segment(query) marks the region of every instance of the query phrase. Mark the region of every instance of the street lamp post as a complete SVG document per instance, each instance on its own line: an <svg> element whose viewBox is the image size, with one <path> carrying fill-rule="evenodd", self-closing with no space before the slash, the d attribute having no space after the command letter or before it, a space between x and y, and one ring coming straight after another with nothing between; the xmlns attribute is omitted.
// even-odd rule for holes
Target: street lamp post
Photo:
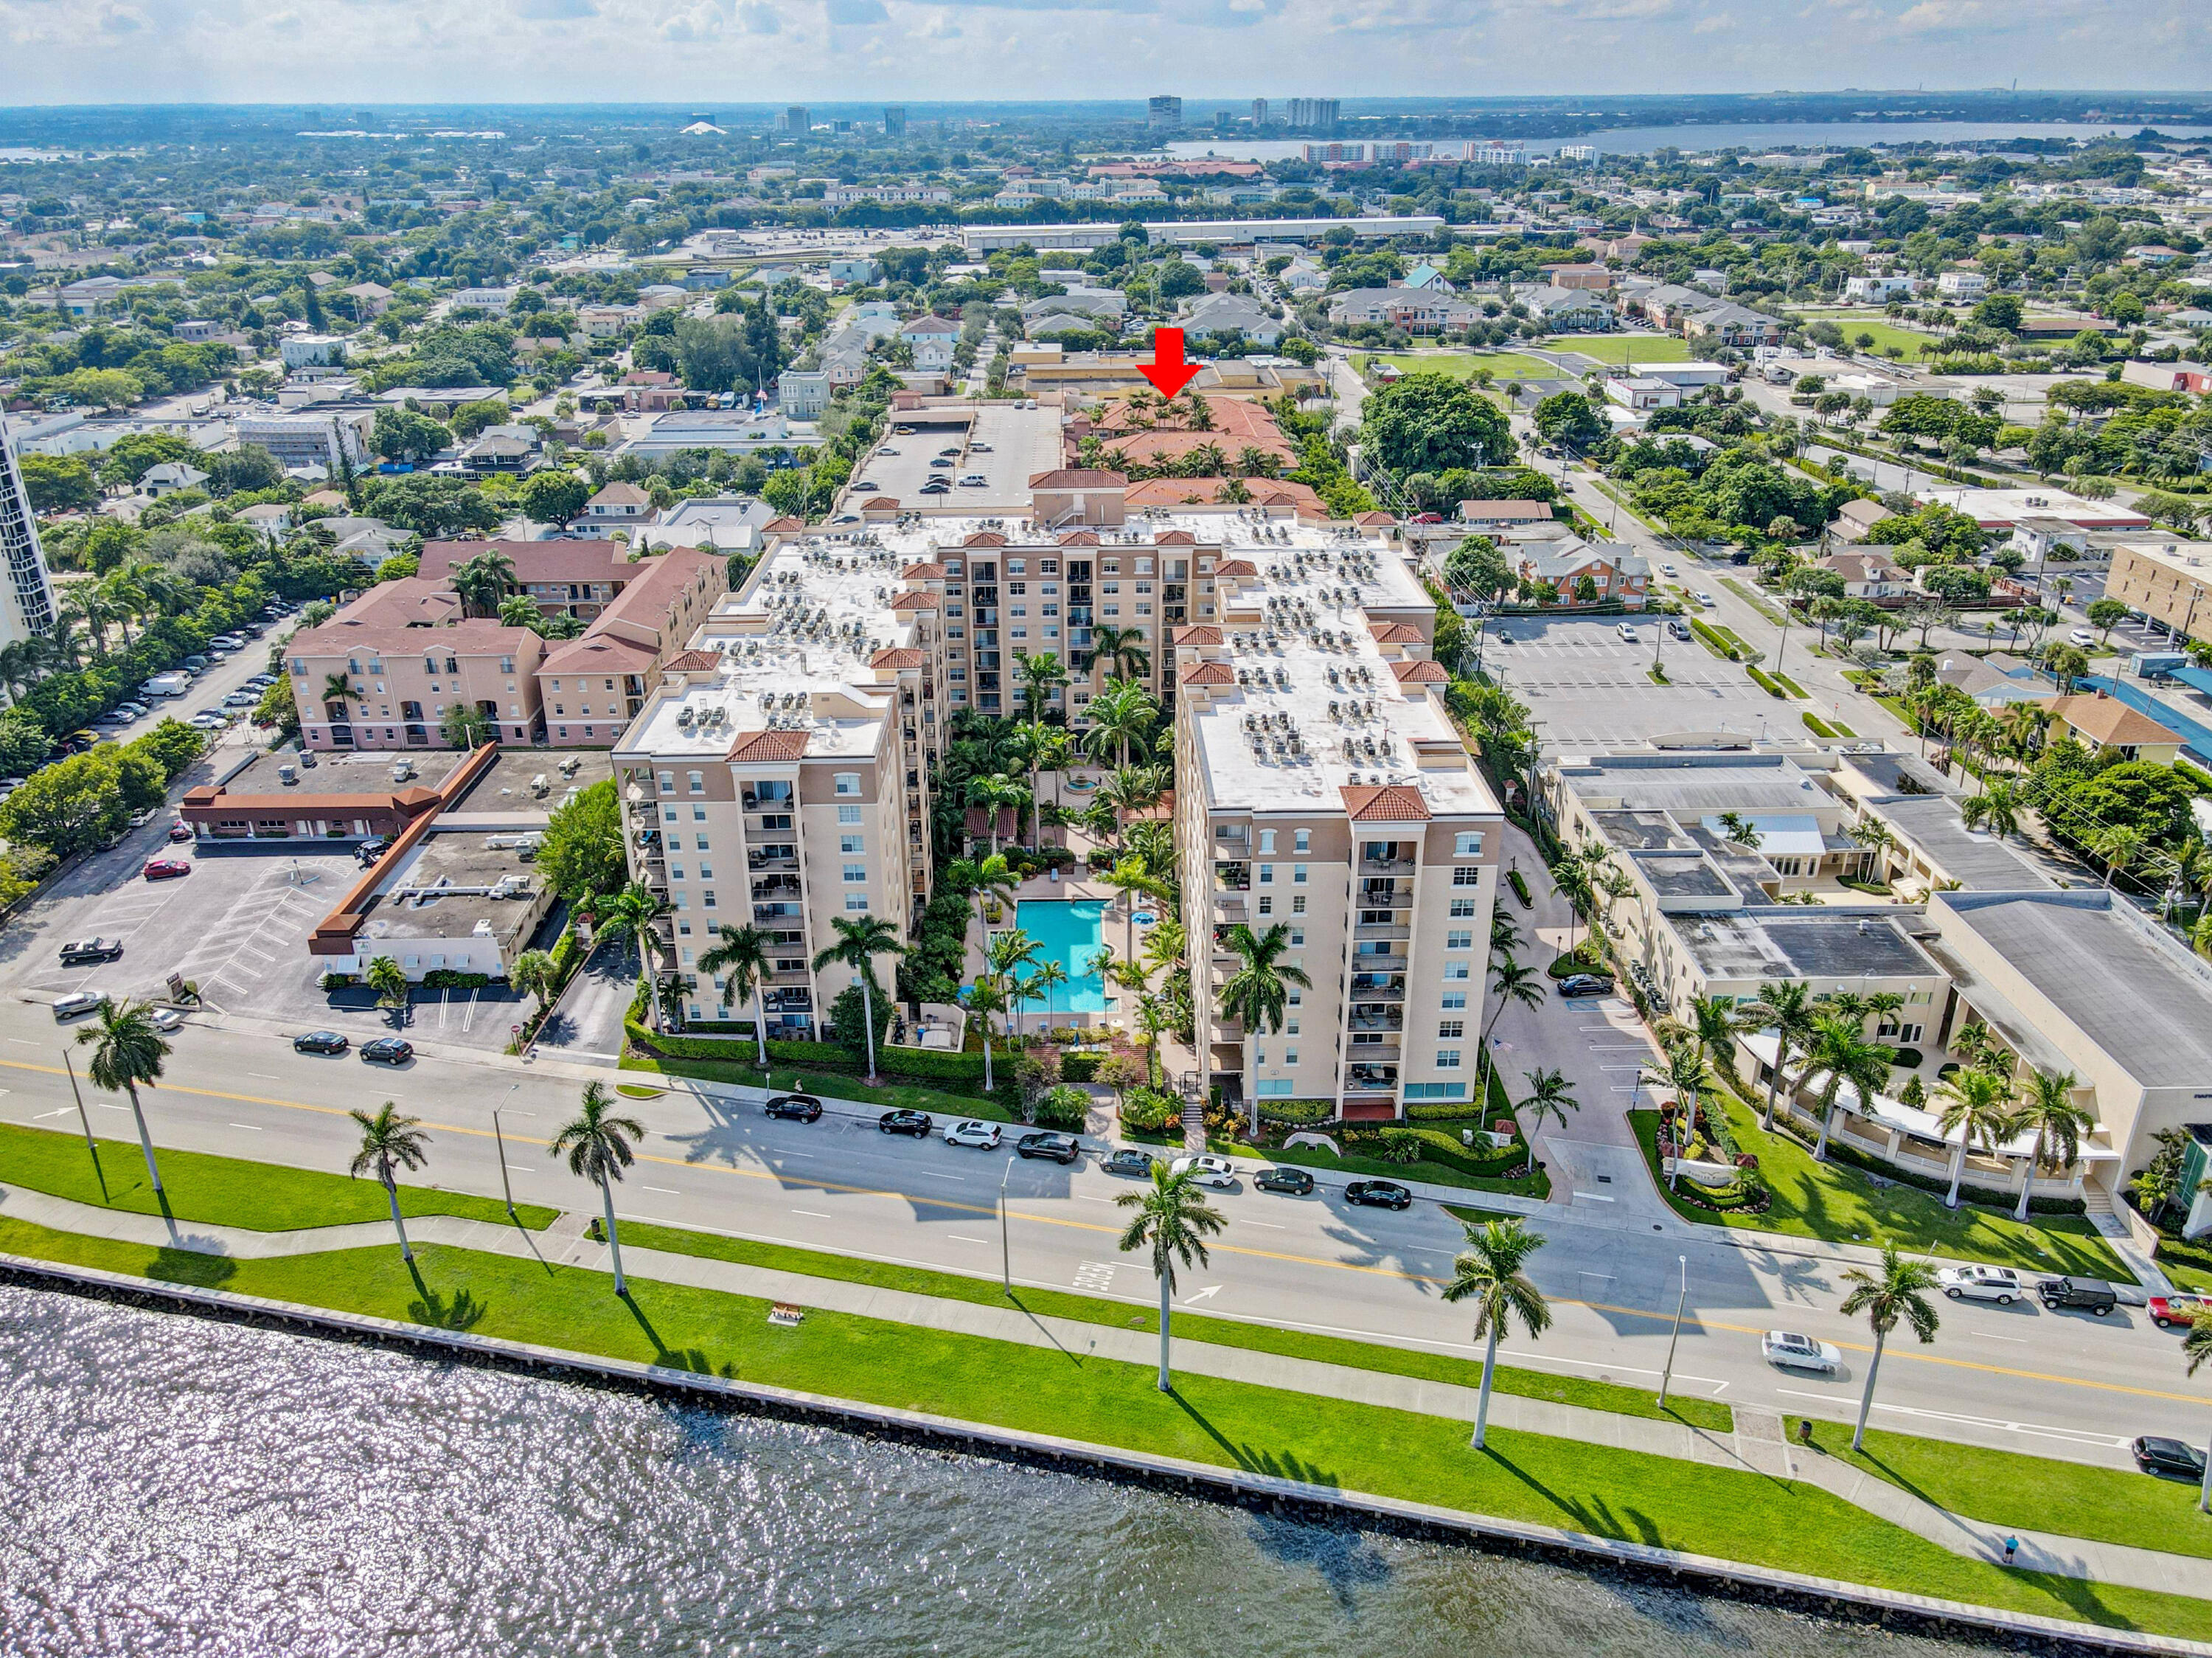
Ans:
<svg viewBox="0 0 2212 1658"><path fill-rule="evenodd" d="M96 1156L96 1146L74 1070L73 1058L66 1047L64 1053L73 1095L82 1124L88 1150Z"/></svg>
<svg viewBox="0 0 2212 1658"><path fill-rule="evenodd" d="M494 1108L492 1114L495 1131L495 1148L498 1158L506 1210L510 1218L514 1218L515 1208L512 1196L510 1175L504 1153L503 1137L500 1122L500 1112L520 1084L512 1084L502 1101L501 1107Z"/></svg>
<svg viewBox="0 0 2212 1658"><path fill-rule="evenodd" d="M1677 1256L1681 1275L1680 1286L1667 1360L1656 1402L1660 1409L1665 1407L1671 1381L1671 1376L1686 1297L1686 1254Z"/></svg>
<svg viewBox="0 0 2212 1658"><path fill-rule="evenodd" d="M1007 1208L1007 1186L1016 1159L1009 1155L999 1192L998 1204L1001 1233L1002 1252L1002 1289L1011 1298L1011 1273Z"/></svg>

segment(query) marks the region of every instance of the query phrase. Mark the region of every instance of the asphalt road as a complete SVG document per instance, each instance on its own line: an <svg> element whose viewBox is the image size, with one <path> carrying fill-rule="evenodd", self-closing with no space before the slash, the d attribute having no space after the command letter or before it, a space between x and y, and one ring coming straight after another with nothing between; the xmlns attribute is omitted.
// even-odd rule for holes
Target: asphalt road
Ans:
<svg viewBox="0 0 2212 1658"><path fill-rule="evenodd" d="M831 1113L814 1125L784 1123L690 1088L629 1105L650 1132L617 1203L624 1216L992 1277L1000 1270L999 1183L1008 1186L1007 1245L1020 1281L1149 1303L1150 1275L1116 1249L1118 1182L1088 1156L1072 1167L879 1135L870 1119ZM1533 1276L1554 1302L1558 1321L1538 1344L1516 1338L1505 1350L1516 1363L1654 1387L1665 1356L1682 1256L1690 1286L1675 1383L1683 1391L1789 1411L1848 1417L1869 1353L1864 1331L1835 1310L1844 1287L1830 1262L1749 1248L1692 1228L1657 1228L1625 1208L1617 1218L1553 1208L1534 1222L1550 1239ZM395 1072L345 1058L300 1057L276 1034L190 1027L178 1037L169 1076L148 1095L156 1144L341 1170L357 1140L346 1111L389 1097L424 1119L433 1133L430 1181L489 1196L502 1188L492 1112L500 1107L507 1178L516 1199L587 1206L592 1196L541 1149L574 1104L582 1073L425 1057ZM2147 1431L2203 1439L2212 1418L2201 1391L2185 1384L2176 1338L2124 1311L2110 1320L1948 1302L1937 1344L1892 1346L1875 1415L1883 1426L2118 1466L2126 1438ZM1472 1354L1467 1319L1437 1295L1460 1234L1452 1217L1427 1202L1401 1214L1348 1207L1334 1190L1299 1200L1247 1189L1218 1197L1230 1225L1206 1271L1189 1276L1182 1299L1218 1314ZM14 1002L0 1011L0 1119L74 1131L78 1119L60 1056L66 1038L43 1008ZM1759 1354L1759 1332L1777 1326L1806 1331L1844 1347L1844 1374L1832 1380L1771 1370ZM127 1106L85 1090L95 1133L128 1137Z"/></svg>

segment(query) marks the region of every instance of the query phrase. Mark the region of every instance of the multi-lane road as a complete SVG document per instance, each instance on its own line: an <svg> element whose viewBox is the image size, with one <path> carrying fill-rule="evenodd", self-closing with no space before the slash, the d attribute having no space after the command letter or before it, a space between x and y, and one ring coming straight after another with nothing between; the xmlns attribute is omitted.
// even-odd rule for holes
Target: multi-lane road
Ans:
<svg viewBox="0 0 2212 1658"><path fill-rule="evenodd" d="M1006 1181L1006 1247L1018 1281L1150 1303L1150 1275L1115 1247L1122 1182L1103 1173L1094 1153L1071 1167L881 1135L872 1117L831 1112L812 1125L765 1119L753 1097L685 1086L659 1099L627 1103L650 1131L618 1202L628 1216L990 1277L1000 1271L1000 1189ZM1514 1362L1654 1387L1665 1357L1682 1265L1690 1286L1675 1386L1740 1404L1843 1417L1854 1410L1869 1349L1864 1329L1838 1313L1840 1265L1814 1253L1773 1253L1620 1206L1619 1214L1552 1206L1534 1222L1550 1240L1534 1268L1559 1317L1541 1342L1508 1344ZM358 1140L348 1109L390 1097L423 1119L434 1135L426 1181L491 1197L501 1192L501 1151L515 1199L589 1208L594 1197L546 1155L543 1143L573 1108L587 1068L531 1069L483 1058L424 1057L396 1072L346 1058L300 1057L276 1034L192 1026L179 1034L167 1077L147 1097L156 1144L332 1170L343 1169ZM1937 1343L1891 1346L1875 1420L1902 1430L2119 1466L2133 1435L2157 1431L2203 1438L2212 1405L2184 1376L2177 1336L2154 1329L2139 1309L2109 1319L1947 1301ZM1432 1202L1398 1213L1349 1207L1333 1186L1305 1200L1258 1193L1247 1184L1216 1198L1230 1223L1207 1271L1190 1276L1182 1299L1219 1315L1473 1354L1465 1314L1442 1304L1437 1292L1461 1236L1455 1219ZM18 1003L0 1010L0 1119L75 1132L79 1120L61 1057L68 1033L42 1008ZM1844 1372L1835 1380L1789 1375L1764 1363L1758 1336L1776 1326L1809 1332L1844 1348ZM85 1089L95 1133L128 1139L128 1107Z"/></svg>

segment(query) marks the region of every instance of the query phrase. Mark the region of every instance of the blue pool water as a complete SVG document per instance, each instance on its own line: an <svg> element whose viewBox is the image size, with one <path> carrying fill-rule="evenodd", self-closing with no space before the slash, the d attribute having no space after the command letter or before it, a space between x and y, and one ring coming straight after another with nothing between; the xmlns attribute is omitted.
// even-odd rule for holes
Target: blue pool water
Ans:
<svg viewBox="0 0 2212 1658"><path fill-rule="evenodd" d="M1017 905L1016 924L1041 947L1041 957L1059 961L1068 975L1068 983L1054 988L1048 1004L1024 1004L1027 1013L1103 1013L1107 1006L1101 976L1086 969L1103 943L1105 900L1022 900Z"/></svg>

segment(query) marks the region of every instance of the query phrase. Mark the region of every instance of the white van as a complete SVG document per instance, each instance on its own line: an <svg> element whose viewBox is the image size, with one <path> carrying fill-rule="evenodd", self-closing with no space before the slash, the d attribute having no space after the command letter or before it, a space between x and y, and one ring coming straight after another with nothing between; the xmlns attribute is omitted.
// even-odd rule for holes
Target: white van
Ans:
<svg viewBox="0 0 2212 1658"><path fill-rule="evenodd" d="M961 476L957 480L959 487L987 487L989 482L986 475L977 472L969 472Z"/></svg>

